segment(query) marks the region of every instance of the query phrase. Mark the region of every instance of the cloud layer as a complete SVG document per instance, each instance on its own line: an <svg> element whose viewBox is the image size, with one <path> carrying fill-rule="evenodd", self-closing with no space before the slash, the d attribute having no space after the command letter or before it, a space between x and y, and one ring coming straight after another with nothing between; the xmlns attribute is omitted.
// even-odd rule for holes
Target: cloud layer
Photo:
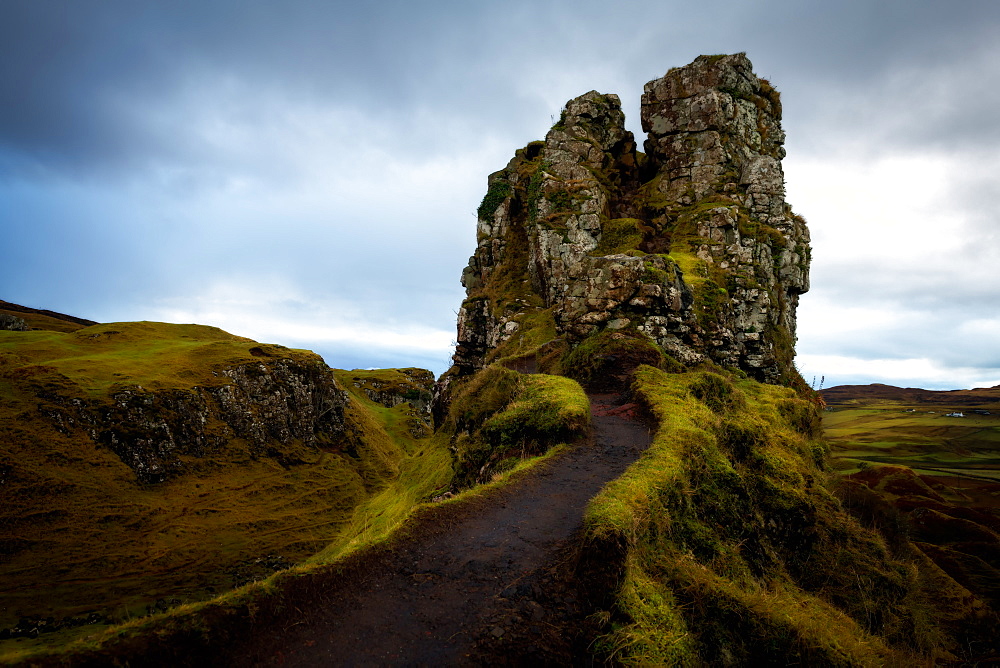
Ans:
<svg viewBox="0 0 1000 668"><path fill-rule="evenodd" d="M997 179L1000 150L1000 7L993 2L740 2L686 3L627 0L611 8L606 2L387 2L350 5L309 0L277 3L12 0L0 4L0 220L7 246L0 297L101 320L195 320L257 338L318 350L334 366L418 365L444 371L462 291L457 279L475 243L475 213L489 173L503 167L517 148L543 135L564 101L592 88L621 95L631 129L638 134L638 103L643 83L701 54L744 51L783 94L789 157L786 162L789 201L811 224L814 242L813 289L801 302L799 360L804 376L825 376L827 384L880 381L940 388L1000 383Z"/></svg>

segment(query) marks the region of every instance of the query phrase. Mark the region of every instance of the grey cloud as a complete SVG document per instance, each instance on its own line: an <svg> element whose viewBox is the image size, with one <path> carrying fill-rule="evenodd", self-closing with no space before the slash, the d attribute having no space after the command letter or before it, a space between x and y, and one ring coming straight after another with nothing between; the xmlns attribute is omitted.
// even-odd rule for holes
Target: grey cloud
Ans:
<svg viewBox="0 0 1000 668"><path fill-rule="evenodd" d="M443 15L459 18L470 10L465 3L434 3L433 9L403 2L359 4L312 2L264 3L178 1L169 3L15 0L0 7L0 143L11 150L69 163L115 161L152 150L168 153L177 137L151 136L147 128L125 125L117 107L134 101L142 106L159 107L164 115L184 111L171 108L186 80L207 72L265 88L284 89L292 97L391 109L411 106L424 84L418 70L434 71L442 64L435 19Z"/></svg>
<svg viewBox="0 0 1000 668"><path fill-rule="evenodd" d="M873 154L890 150L910 150L975 153L1000 147L1000 125L996 121L996 109L1000 102L1000 11L1000 6L983 24L950 34L947 48L928 50L944 52L939 60L928 59L919 39L889 58L856 72L846 69L836 72L833 77L818 76L810 80L811 72L804 67L789 75L793 81L790 108L799 112L787 118L786 126L794 144L812 152L829 152L849 142L857 152Z"/></svg>
<svg viewBox="0 0 1000 668"><path fill-rule="evenodd" d="M935 2L833 3L773 2L763 6L732 2L713 8L631 2L625 10L610 11L604 3L513 3L504 6L454 2L389 2L352 4L311 1L264 3L175 1L171 2L16 0L4 4L0 35L0 142L10 151L86 169L105 164L134 166L152 153L166 160L208 159L197 154L197 142L183 135L191 104L211 106L221 102L210 90L202 100L179 99L187 82L201 77L236 80L250 90L274 91L292 104L342 104L385 116L391 124L421 108L457 118L480 119L494 131L525 132L544 114L537 100L519 95L519 80L529 79L541 64L567 73L595 71L608 62L615 79L602 86L611 92L636 93L625 98L634 108L640 85L669 67L687 62L700 51L748 49L763 73L772 72L789 93L814 81L836 81L846 86L876 75L892 63L880 54L899 50L911 56L969 23L969 16L990 15L987 3L971 2L945 10ZM122 105L157 111L169 121L156 128L120 112ZM585 91L571 90L559 94L568 99ZM720 22L716 10L731 17ZM253 95L243 101L252 109ZM556 106L566 99L546 100Z"/></svg>
<svg viewBox="0 0 1000 668"><path fill-rule="evenodd" d="M185 294L218 273L278 271L317 294L354 294L368 315L381 313L451 329L461 293L457 278L474 242L474 210L483 193L487 174L502 167L517 147L542 136L563 102L592 88L621 94L631 128L638 129L638 100L643 83L704 53L746 50L760 73L783 91L791 152L824 153L851 139L869 143L873 152L917 147L998 153L1000 70L993 52L1000 8L993 0L802 2L798 0L682 2L625 1L613 7L600 0L487 3L391 0L376 3L86 0L7 0L0 4L0 186L27 180L52 186L18 212L30 221L55 220L44 238L25 225L16 238L25 247L4 286L31 297L36 305L96 317L117 300L139 304L157 294ZM903 355L922 346L948 356L948 345L933 343L931 331L1000 305L992 286L961 272L841 262L814 272L814 292L847 303L859 300L893 309L929 309L943 315L914 330L840 346L864 354ZM455 180L447 192L399 195L388 184L382 159L404 173L425 158L480 155L455 163L478 173L473 187ZM956 210L975 228L966 255L983 263L996 261L985 242L997 224L987 212L997 193L988 174L956 195ZM364 176L380 196L333 195L314 211L295 209L297 184L322 167L324 179ZM325 114L349 127L329 128L326 141L304 156L289 150L304 113ZM78 198L97 182L109 199L103 205ZM228 143L212 135L216 123L248 138ZM240 179L251 185L227 201L227 184ZM85 239L87 258L59 239ZM74 275L40 271L44 264L70 267ZM202 198L216 197L217 207L198 208ZM121 293L122 276L136 276Z"/></svg>
<svg viewBox="0 0 1000 668"><path fill-rule="evenodd" d="M925 319L917 319L898 326L873 328L853 335L850 340L825 340L821 354L840 355L862 359L900 360L927 357L948 366L991 368L998 366L990 357L984 357L983 352L990 352L992 342L983 342L981 337L964 337L957 334L947 337L940 336L942 331L954 331L954 324L943 318L930 317ZM815 346L810 352L818 353Z"/></svg>
<svg viewBox="0 0 1000 668"><path fill-rule="evenodd" d="M965 275L961 271L967 260L960 255L952 260L958 267L939 270L929 267L908 267L902 268L882 266L869 262L843 262L824 266L820 271L813 271L812 280L815 286L810 295L821 294L830 301L848 305L892 309L929 310L955 314L1000 313L1000 297L995 282Z"/></svg>

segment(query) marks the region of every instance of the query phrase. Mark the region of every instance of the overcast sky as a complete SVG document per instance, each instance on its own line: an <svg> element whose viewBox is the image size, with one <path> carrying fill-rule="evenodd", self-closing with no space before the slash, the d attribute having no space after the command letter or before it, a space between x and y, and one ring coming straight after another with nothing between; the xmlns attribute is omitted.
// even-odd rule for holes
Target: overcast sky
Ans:
<svg viewBox="0 0 1000 668"><path fill-rule="evenodd" d="M517 148L542 137L566 100L592 89L620 94L630 128L642 140L637 111L643 84L705 53L747 52L757 71L782 91L788 155L785 164L789 203L809 221L813 239L812 291L800 300L798 364L807 381L825 376L825 385L877 382L941 389L1000 385L1000 4L992 0L770 1L733 0L432 2L44 0L0 0L0 226L4 238L0 299L103 321L154 320L211 324L254 339L317 350L332 367L423 366L439 373L447 368L461 299L460 273L475 245L475 213L490 173L503 167Z"/></svg>

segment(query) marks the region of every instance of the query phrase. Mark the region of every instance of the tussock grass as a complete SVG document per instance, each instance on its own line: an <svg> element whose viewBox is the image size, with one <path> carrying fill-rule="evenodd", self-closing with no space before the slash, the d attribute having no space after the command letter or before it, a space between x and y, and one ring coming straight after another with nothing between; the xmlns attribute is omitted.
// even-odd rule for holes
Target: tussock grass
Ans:
<svg viewBox="0 0 1000 668"><path fill-rule="evenodd" d="M631 372L637 367L644 364L677 371L684 369L679 363L665 355L661 349L646 336L633 329L619 331L604 330L588 337L562 356L561 366L567 374L592 391L603 391L621 389L622 384L627 384Z"/></svg>
<svg viewBox="0 0 1000 668"><path fill-rule="evenodd" d="M796 396L793 390L708 371L671 374L644 365L636 373L635 390L658 422L652 447L628 471L591 501L585 518L587 538L594 550L623 555L616 604L606 632L596 646L605 656L626 665L805 664L838 665L906 665L948 655L949 643L933 621L940 616L916 557L893 556L879 533L864 527L847 514L825 487L824 454L809 437L816 431L815 405Z"/></svg>
<svg viewBox="0 0 1000 668"><path fill-rule="evenodd" d="M502 411L495 414L484 423L481 432L488 439L504 445L511 445L529 440L552 441L569 438L583 433L590 423L589 402L578 383L564 377L544 375L533 375L521 378L521 386L513 399Z"/></svg>
<svg viewBox="0 0 1000 668"><path fill-rule="evenodd" d="M515 466L520 460L541 454L554 445L571 441L585 434L590 422L589 400L578 383L568 378L541 374L523 374L494 363L467 380L455 390L444 431L454 434L452 446L455 453L455 486L463 487L488 481L495 475Z"/></svg>

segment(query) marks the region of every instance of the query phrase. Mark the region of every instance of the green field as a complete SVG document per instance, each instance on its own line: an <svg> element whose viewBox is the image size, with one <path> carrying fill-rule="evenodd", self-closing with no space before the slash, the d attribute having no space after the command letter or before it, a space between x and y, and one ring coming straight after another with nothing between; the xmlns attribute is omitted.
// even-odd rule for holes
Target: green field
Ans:
<svg viewBox="0 0 1000 668"><path fill-rule="evenodd" d="M823 415L824 436L828 438L837 468L848 474L870 464L891 464L905 466L923 474L955 476L980 480L1000 481L1000 409L987 407L991 415L976 415L969 407L925 406L895 406L862 407L831 407ZM963 412L966 417L947 417L953 411Z"/></svg>

